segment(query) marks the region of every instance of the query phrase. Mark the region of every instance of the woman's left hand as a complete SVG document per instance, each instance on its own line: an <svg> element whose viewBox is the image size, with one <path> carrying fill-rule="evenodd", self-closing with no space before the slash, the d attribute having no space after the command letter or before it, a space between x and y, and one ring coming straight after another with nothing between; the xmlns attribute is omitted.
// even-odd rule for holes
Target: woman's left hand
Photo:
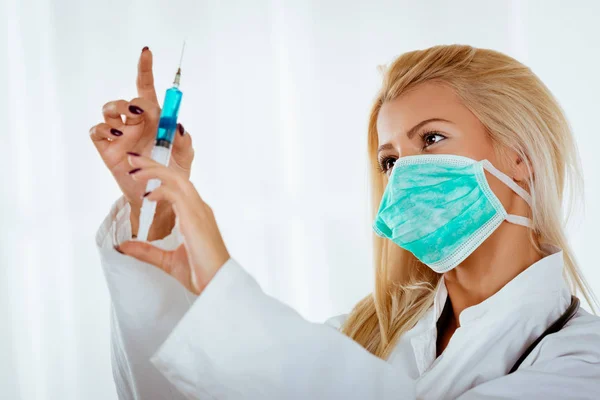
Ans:
<svg viewBox="0 0 600 400"><path fill-rule="evenodd" d="M122 253L156 266L160 268L175 278L194 294L199 295L221 267L230 257L219 230L212 210L202 199L191 182L184 175L166 167L147 157L141 156L129 155L128 160L133 169L129 172L133 180L145 182L153 178L159 179L161 184L158 188L144 195L150 200L154 201L165 200L171 204L178 220L179 228L183 238L183 244L173 251L166 251L158 248L146 242L132 241L124 242L115 248Z"/></svg>

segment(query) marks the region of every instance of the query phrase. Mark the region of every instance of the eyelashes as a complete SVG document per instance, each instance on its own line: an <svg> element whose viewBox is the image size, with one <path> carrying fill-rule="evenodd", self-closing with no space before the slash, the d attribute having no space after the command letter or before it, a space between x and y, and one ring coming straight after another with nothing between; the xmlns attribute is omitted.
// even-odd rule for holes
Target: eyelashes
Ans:
<svg viewBox="0 0 600 400"><path fill-rule="evenodd" d="M446 139L447 137L439 131L435 130L426 130L418 134L422 142L422 146L421 150L423 151L432 146ZM393 167L398 157L389 155L387 156L381 156L378 160L378 168L381 173L385 174L389 172Z"/></svg>

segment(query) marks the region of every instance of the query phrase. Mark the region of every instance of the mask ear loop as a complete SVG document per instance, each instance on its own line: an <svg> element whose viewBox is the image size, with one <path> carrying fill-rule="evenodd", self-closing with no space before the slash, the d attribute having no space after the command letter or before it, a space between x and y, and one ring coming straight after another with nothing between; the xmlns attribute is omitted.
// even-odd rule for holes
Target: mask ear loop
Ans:
<svg viewBox="0 0 600 400"><path fill-rule="evenodd" d="M488 160L482 160L483 168L505 184L526 201L530 208L532 207L532 199L530 194L525 190L517 184L509 177L492 165ZM533 229L533 222L528 218L521 216L511 214L507 214L505 218L508 222L519 225L525 226L529 228Z"/></svg>
<svg viewBox="0 0 600 400"><path fill-rule="evenodd" d="M531 208L532 202L531 195L512 180L512 179L492 165L488 160L483 160L482 162L485 169L497 178L508 186L521 197L525 200Z"/></svg>
<svg viewBox="0 0 600 400"><path fill-rule="evenodd" d="M511 214L507 214L505 218L508 222L515 224L524 226L533 229L533 225L531 220L528 218L521 216Z"/></svg>

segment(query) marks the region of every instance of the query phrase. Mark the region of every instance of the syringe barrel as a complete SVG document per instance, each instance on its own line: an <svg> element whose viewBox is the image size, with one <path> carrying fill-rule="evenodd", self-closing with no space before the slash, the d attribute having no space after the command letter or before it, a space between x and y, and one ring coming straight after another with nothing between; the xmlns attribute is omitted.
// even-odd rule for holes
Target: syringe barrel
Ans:
<svg viewBox="0 0 600 400"><path fill-rule="evenodd" d="M177 87L172 87L166 91L165 97L156 136L156 140L157 144L162 141L165 141L172 145L174 138L177 128L177 123L178 115L183 93Z"/></svg>

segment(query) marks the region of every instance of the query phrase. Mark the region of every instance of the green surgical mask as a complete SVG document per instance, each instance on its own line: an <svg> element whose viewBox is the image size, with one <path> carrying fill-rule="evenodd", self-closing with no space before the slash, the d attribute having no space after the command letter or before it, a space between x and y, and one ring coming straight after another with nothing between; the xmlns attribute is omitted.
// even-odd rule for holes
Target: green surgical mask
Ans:
<svg viewBox="0 0 600 400"><path fill-rule="evenodd" d="M391 240L399 246L409 251L422 262L438 273L444 273L454 268L470 255L478 246L497 229L504 220L531 228L533 222L525 217L508 214L499 200L489 186L485 176L484 169L495 176L520 196L531 206L531 196L510 178L496 168L487 160L477 161L466 157L450 155L419 155L404 157L396 161L383 195L373 226L374 231L380 236Z"/></svg>

